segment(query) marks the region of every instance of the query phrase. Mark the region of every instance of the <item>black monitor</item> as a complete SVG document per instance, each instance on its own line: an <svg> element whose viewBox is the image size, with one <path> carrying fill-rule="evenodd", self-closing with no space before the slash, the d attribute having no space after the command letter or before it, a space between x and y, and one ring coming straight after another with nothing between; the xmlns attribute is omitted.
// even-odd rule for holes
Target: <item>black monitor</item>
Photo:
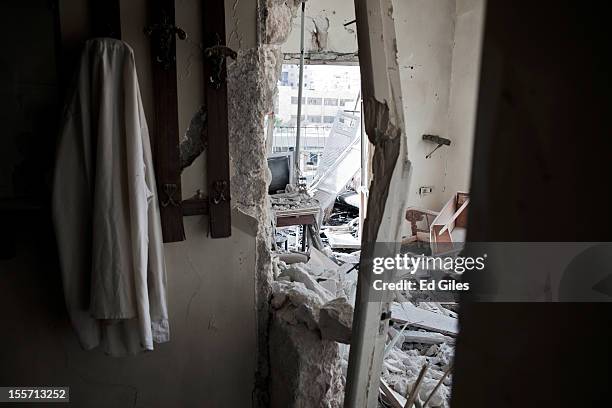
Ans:
<svg viewBox="0 0 612 408"><path fill-rule="evenodd" d="M287 185L293 183L293 156L294 152L290 151L288 152L276 153L268 157L267 162L272 176L268 191L271 194L275 194L279 192L284 192Z"/></svg>

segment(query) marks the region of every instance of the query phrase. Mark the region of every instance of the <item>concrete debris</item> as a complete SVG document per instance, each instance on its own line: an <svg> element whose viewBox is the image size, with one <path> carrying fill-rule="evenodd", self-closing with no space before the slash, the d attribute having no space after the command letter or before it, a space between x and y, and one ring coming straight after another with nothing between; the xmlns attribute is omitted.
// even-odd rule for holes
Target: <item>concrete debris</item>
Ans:
<svg viewBox="0 0 612 408"><path fill-rule="evenodd" d="M333 341L321 339L318 333L303 325L291 325L282 320L278 314L274 314L271 322L269 342L270 346L270 366L272 374L270 378L270 408L339 408L343 406L344 390L339 344Z"/></svg>
<svg viewBox="0 0 612 408"><path fill-rule="evenodd" d="M339 261L343 263L347 263L358 264L360 261L361 250L349 253L335 252L333 252L333 256Z"/></svg>
<svg viewBox="0 0 612 408"><path fill-rule="evenodd" d="M300 282L304 284L307 288L314 292L325 302L332 300L334 296L317 282L314 277L310 275L307 271L298 264L288 266L279 276L279 279L288 278L293 282Z"/></svg>
<svg viewBox="0 0 612 408"><path fill-rule="evenodd" d="M353 315L353 306L349 304L346 298L338 298L327 303L321 308L319 318L319 327L321 332L322 338L335 341L346 344L350 344Z"/></svg>
<svg viewBox="0 0 612 408"><path fill-rule="evenodd" d="M327 255L320 251L315 248L311 248L310 255L309 264L313 266L321 268L321 269L334 270L338 268L338 264L332 261Z"/></svg>
<svg viewBox="0 0 612 408"><path fill-rule="evenodd" d="M333 279L332 263L327 263L315 256L312 262L289 265L277 259L273 260L276 281L272 285L271 305L273 313L270 331L270 362L272 372L270 386L271 407L342 407L346 364L348 353L336 340L350 339L350 327L352 320L352 307L345 298L336 299L334 293L323 286L317 279L337 283L340 279ZM320 278L324 276L330 279Z"/></svg>
<svg viewBox="0 0 612 408"><path fill-rule="evenodd" d="M439 333L424 331L407 330L400 334L397 334L401 336L401 342L406 343L438 344L442 343L451 344L455 344L455 339L449 336L444 335ZM390 328L390 331L395 329Z"/></svg>
<svg viewBox="0 0 612 408"><path fill-rule="evenodd" d="M458 332L458 323L456 318L453 318L440 313L426 310L415 306L409 303L396 304L398 303L392 305L392 320L402 323L409 322L411 326L425 329L449 335L456 335Z"/></svg>
<svg viewBox="0 0 612 408"><path fill-rule="evenodd" d="M316 215L320 209L320 205L318 201L307 194L298 192L290 192L292 193L275 194L270 196L270 202L274 211L278 215L282 215L308 213L314 212Z"/></svg>
<svg viewBox="0 0 612 408"><path fill-rule="evenodd" d="M450 401L450 389L452 382L452 376L444 374L451 370L454 353L454 337L423 329L400 330L408 319L412 327L422 324L411 313L416 311L420 318L424 316L434 322L429 314L433 314L444 319L453 319L445 314L434 304L421 304L423 308L407 303L402 305L394 304L392 308L392 317L399 310L406 311L402 306L408 306L410 318L406 319L401 318L396 320L394 324L389 327L389 343L394 342L384 361L382 379L389 385L390 389L401 395L416 398L420 405L430 397L427 407L449 407ZM415 396L410 394L414 388L420 372L426 363L430 367L425 372L422 381Z"/></svg>
<svg viewBox="0 0 612 408"><path fill-rule="evenodd" d="M290 252L279 253L277 254L278 258L287 264L304 263L308 262L308 255L303 253L294 251L290 251Z"/></svg>
<svg viewBox="0 0 612 408"><path fill-rule="evenodd" d="M270 341L272 377L271 396L274 407L320 407L341 406L347 373L360 253L359 244L355 244L355 250L333 249L329 245L337 235L345 234L356 241L357 220L350 218L345 222L322 227L323 241L329 244L320 251L311 247L308 262L289 263L277 258L272 261L275 278L271 306L273 312ZM449 408L455 337L458 331L456 305L451 302L443 303L431 302L414 304L408 301L419 293L399 293L391 308L392 314L381 377L383 398L389 403L388 395L403 408L408 398L415 401L415 406L421 406L426 400L428 407ZM305 206L300 197L291 196L279 199L273 206L285 211L294 211ZM414 395L411 394L422 371L422 377ZM289 261L288 256L279 256Z"/></svg>

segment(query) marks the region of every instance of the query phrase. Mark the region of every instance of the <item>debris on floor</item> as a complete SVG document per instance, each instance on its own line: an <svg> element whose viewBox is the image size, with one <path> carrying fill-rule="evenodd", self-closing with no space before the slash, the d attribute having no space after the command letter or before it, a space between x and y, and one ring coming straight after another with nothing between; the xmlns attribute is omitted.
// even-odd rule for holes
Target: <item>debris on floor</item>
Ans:
<svg viewBox="0 0 612 408"><path fill-rule="evenodd" d="M324 220L320 229L321 245L300 251L299 231L277 228L277 243L286 240L285 249L279 249L273 262L275 279L271 302L273 314L270 338L273 377L272 400L279 402L275 406L311 406L342 407L346 378L361 245L359 237L359 212L352 201L355 191L345 190L338 198L330 214L319 214ZM456 302L433 302L427 292L399 293L391 308L391 321L384 353L379 400L380 407L449 407L455 339L458 332ZM272 203L276 216L298 216L314 209L317 201L302 193L289 193L273 197ZM414 239L410 241L412 247L430 253L429 242L424 242L422 249ZM419 270L416 276L426 276L447 272L435 270ZM408 215L406 227L410 227Z"/></svg>
<svg viewBox="0 0 612 408"><path fill-rule="evenodd" d="M273 314L270 329L271 379L271 407L323 407L342 408L348 356L348 347L338 342L349 343L353 314L353 306L349 299L353 299L356 288L356 275L346 274L340 267L312 247L309 262L289 265L277 258L273 260L274 275L273 290L271 302Z"/></svg>
<svg viewBox="0 0 612 408"><path fill-rule="evenodd" d="M450 406L450 392L452 381L451 373L457 323L456 318L445 315L441 310L444 306L435 307L431 311L429 304L421 303L417 306L410 303L393 303L391 322L388 332L388 338L381 380L389 388L381 387L381 407L405 406L409 397L417 407L424 407L427 400L427 407L439 407L446 408ZM419 375L426 365L421 382L418 381ZM405 319L408 315L412 318L409 322ZM421 318L425 316L425 323ZM398 311L404 311L403 315Z"/></svg>
<svg viewBox="0 0 612 408"><path fill-rule="evenodd" d="M319 202L314 198L305 193L296 192L294 192L270 195L271 204L274 210L277 215L292 215L306 213L310 213L315 210L318 212L320 207Z"/></svg>

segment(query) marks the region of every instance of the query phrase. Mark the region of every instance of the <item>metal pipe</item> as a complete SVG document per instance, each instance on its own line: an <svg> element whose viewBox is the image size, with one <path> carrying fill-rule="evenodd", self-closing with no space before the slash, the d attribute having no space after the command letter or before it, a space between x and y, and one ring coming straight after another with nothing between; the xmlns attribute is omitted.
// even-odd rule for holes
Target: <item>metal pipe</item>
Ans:
<svg viewBox="0 0 612 408"><path fill-rule="evenodd" d="M367 190L368 184L367 166L368 164L368 143L369 141L367 135L365 134L363 102L362 101L360 114L361 116L361 124L360 128L361 136L361 187Z"/></svg>
<svg viewBox="0 0 612 408"><path fill-rule="evenodd" d="M303 90L303 78L304 56L304 43L305 9L305 4L306 0L302 0L301 13L301 22L300 45L300 54L299 77L298 99L297 114L296 146L295 147L295 159L296 177L297 181L301 177L300 160L301 125L302 98Z"/></svg>

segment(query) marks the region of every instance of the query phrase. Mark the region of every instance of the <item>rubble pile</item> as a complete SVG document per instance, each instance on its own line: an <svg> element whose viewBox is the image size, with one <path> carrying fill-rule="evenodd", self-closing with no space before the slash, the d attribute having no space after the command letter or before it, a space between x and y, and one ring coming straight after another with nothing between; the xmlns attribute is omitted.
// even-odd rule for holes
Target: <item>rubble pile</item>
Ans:
<svg viewBox="0 0 612 408"><path fill-rule="evenodd" d="M450 406L450 392L452 381L451 370L454 353L454 337L449 336L423 329L413 329L406 324L393 323L389 328L388 335L388 344L394 344L386 350L381 379L395 392L394 397L403 407L407 397L411 395L421 371L426 364L427 369L417 391L418 407L429 398L427 407L439 407L446 408Z"/></svg>
<svg viewBox="0 0 612 408"><path fill-rule="evenodd" d="M271 390L272 407L342 407L347 373L352 324L357 284L357 268L360 261L359 220L347 209L336 206L330 218L321 228L322 246L310 246L308 253L297 250L298 236L292 231L285 233L295 243L287 249L278 248L273 262L274 278L271 302L272 316L270 328ZM438 303L425 291L397 293L396 301L391 306L391 314L380 381L381 392L379 398L380 407L449 407L452 378L451 374L455 337L458 331L456 306L454 302ZM311 212L309 196L291 192L274 198L272 205L276 213L295 216ZM432 274L430 270L418 270L417 276Z"/></svg>
<svg viewBox="0 0 612 408"><path fill-rule="evenodd" d="M289 265L275 257L273 263L275 280L273 284L271 304L273 313L270 331L270 355L272 373L271 394L272 407L319 407L342 408L348 358L348 346L340 343L349 343L353 316L353 307L348 298L354 297L355 281L351 281L349 274L342 273L337 265L313 248L308 263L297 263ZM356 272L352 275L356 279Z"/></svg>
<svg viewBox="0 0 612 408"><path fill-rule="evenodd" d="M288 212L293 213L292 211L299 211L301 212L305 209L314 209L318 213L320 206L318 201L307 194L298 192L297 191L288 193L271 195L270 197L271 205L275 212L280 213Z"/></svg>

